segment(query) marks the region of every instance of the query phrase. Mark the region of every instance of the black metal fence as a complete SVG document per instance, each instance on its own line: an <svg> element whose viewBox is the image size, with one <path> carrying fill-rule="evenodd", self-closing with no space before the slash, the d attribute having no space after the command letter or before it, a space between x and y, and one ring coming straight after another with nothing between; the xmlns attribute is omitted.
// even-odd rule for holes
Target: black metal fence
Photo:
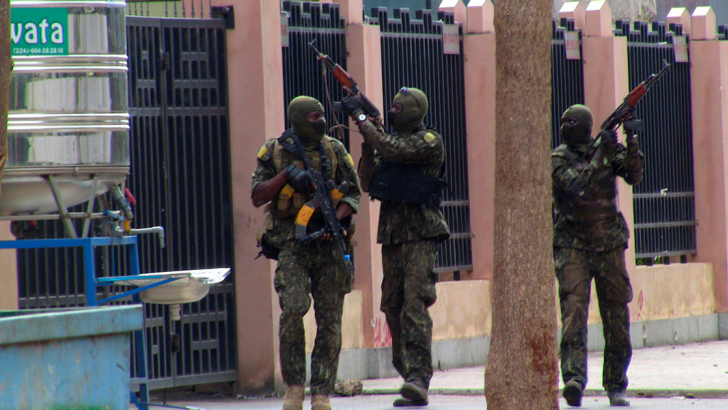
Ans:
<svg viewBox="0 0 728 410"><path fill-rule="evenodd" d="M169 271L233 266L231 185L227 85L227 69L224 21L219 19L179 19L127 18L127 30L130 67L129 84L132 166L128 184L138 201L136 223L141 226L162 225L166 230L166 248L160 249L154 236L139 237L141 272ZM147 305L147 340L152 388L236 380L236 342L233 274L223 283L212 287L208 296L199 302L183 305L181 322L171 321L164 306Z"/></svg>
<svg viewBox="0 0 728 410"><path fill-rule="evenodd" d="M628 37L629 84L631 89L661 69L664 60L671 64L670 69L639 103L635 114L644 121L644 129L639 135L641 148L645 155L644 176L642 182L634 187L635 248L637 258L644 258L647 265L656 258L680 255L684 261L687 255L696 253L695 210L692 136L691 90L690 63L675 63L674 42L675 35L662 22L652 23L635 22L632 26L627 21L617 22L615 34ZM673 29L680 34L682 29L678 26Z"/></svg>
<svg viewBox="0 0 728 410"><path fill-rule="evenodd" d="M552 49L552 133L551 148L555 148L561 144L559 132L561 115L570 106L576 104L584 104L584 76L582 59L567 59L565 33L575 31L573 19L563 19L558 26L554 20L553 26Z"/></svg>
<svg viewBox="0 0 728 410"><path fill-rule="evenodd" d="M288 25L287 43L283 46L284 99L286 108L292 99L301 95L307 95L318 99L325 106L325 115L329 128L339 124L347 124L347 116L343 113L334 113L332 107L333 101L340 101L344 94L342 87L330 74L324 74L322 64L307 44L316 39L316 47L346 69L345 19L340 16L338 4L283 1L282 10ZM349 149L349 131L342 127L328 134L340 139ZM286 128L291 126L286 117Z"/></svg>
<svg viewBox="0 0 728 410"><path fill-rule="evenodd" d="M166 247L160 250L156 237L139 237L141 272L148 272L233 266L232 239L230 158L228 125L225 26L222 20L127 18L128 53L130 58L129 93L131 124L130 142L132 155L132 167L128 185L138 200L136 221L140 226L161 225L166 229ZM236 380L234 300L233 274L225 283L212 287L208 296L199 302L183 305L181 322L171 321L163 305L147 305L147 339L151 388Z"/></svg>
<svg viewBox="0 0 728 410"><path fill-rule="evenodd" d="M466 140L462 40L461 27L459 32L460 54L443 54L443 24L455 24L452 13L434 13L430 10L418 10L412 15L408 9L394 9L391 15L386 8L373 8L371 17L366 18L370 24L379 24L381 33L383 92L386 103L390 101L402 86L419 88L428 95L430 107L425 122L438 130L444 138L446 149L446 178L449 185L442 208L452 234L451 238L440 246L435 272L472 270L472 260L467 152Z"/></svg>
<svg viewBox="0 0 728 410"><path fill-rule="evenodd" d="M128 16L143 17L187 18L196 19L204 19L214 17L213 7L210 0L171 1L154 1L132 0L127 0L127 12Z"/></svg>
<svg viewBox="0 0 728 410"><path fill-rule="evenodd" d="M138 237L141 273L233 266L230 158L228 122L225 26L223 20L165 19L128 17L127 24L129 67L129 82L131 170L126 183L136 198L134 227L164 226L166 233L166 247L161 249L157 236L143 235ZM236 380L236 342L233 273L225 282L212 287L207 297L198 302L182 305L181 321L171 321L165 305L147 304L145 308L150 388L158 388ZM17 250L19 295L20 309L77 307L86 305L86 295L83 254L81 248ZM129 274L127 252L122 246L95 248L96 276L113 276ZM48 238L64 238L63 223L56 221L39 221L38 226ZM108 236L107 222L96 220L88 236ZM104 298L127 287L97 288L97 297ZM79 205L71 211L85 212L85 205ZM130 297L112 303L130 303ZM74 222L77 231L81 230L81 221ZM101 210L97 201L95 211Z"/></svg>

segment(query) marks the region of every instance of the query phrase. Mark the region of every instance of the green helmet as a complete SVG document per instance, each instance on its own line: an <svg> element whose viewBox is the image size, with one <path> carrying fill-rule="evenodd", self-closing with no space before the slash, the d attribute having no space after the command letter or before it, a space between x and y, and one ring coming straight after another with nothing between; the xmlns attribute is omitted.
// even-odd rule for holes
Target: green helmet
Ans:
<svg viewBox="0 0 728 410"><path fill-rule="evenodd" d="M321 140L326 132L326 121L323 117L314 122L310 122L307 118L307 114L316 111L323 111L324 107L318 100L312 97L302 95L295 98L290 102L287 111L288 118L296 135L299 137L305 148L315 148Z"/></svg>
<svg viewBox="0 0 728 410"><path fill-rule="evenodd" d="M394 130L400 132L410 132L422 123L427 113L429 105L426 94L422 91L416 88L403 87L394 97L393 103L398 103L402 105L402 110L395 114L390 113L390 122Z"/></svg>
<svg viewBox="0 0 728 410"><path fill-rule="evenodd" d="M561 118L560 135L563 142L570 146L583 146L592 143L591 133L593 124L592 113L588 106L577 104L568 108L563 114Z"/></svg>

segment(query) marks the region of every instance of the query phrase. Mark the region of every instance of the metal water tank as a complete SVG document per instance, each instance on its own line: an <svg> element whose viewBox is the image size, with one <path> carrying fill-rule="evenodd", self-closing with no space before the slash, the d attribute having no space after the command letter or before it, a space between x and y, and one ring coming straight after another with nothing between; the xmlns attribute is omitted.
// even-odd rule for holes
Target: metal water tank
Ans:
<svg viewBox="0 0 728 410"><path fill-rule="evenodd" d="M69 207L86 202L124 181L129 171L129 122L127 92L127 65L125 23L125 1L113 0L11 0L11 45L14 67L12 72L8 124L8 155L0 197L0 215L38 214L59 212L59 205Z"/></svg>

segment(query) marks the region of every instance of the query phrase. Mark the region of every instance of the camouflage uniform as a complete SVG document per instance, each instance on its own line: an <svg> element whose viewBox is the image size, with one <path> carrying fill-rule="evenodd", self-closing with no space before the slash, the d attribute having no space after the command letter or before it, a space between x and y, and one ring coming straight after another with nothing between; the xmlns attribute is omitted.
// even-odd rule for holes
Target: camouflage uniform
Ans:
<svg viewBox="0 0 728 410"><path fill-rule="evenodd" d="M586 357L588 309L592 278L594 278L604 330L605 346L603 385L607 391L625 391L628 384L626 373L631 357L630 322L627 303L632 300L632 289L625 265L624 253L629 235L627 224L616 206L617 189L616 178L621 177L631 185L639 183L642 177L643 156L638 147L637 139L628 139L627 146L617 143L608 162L592 160L592 140L590 136L583 144L563 144L552 151L552 169L554 212L554 254L562 317L561 369L564 382L576 381L583 387L587 384Z"/></svg>
<svg viewBox="0 0 728 410"><path fill-rule="evenodd" d="M432 322L427 309L436 301L436 291L433 279L433 268L439 244L450 236L448 226L440 209L423 204L384 199L381 203L377 240L382 246L383 273L381 309L385 314L392 337L393 365L406 382L416 382L428 389L432 373L431 341L432 337ZM436 132L421 125L422 117L413 131L388 134L367 120L359 124L364 140L362 157L359 164L359 174L364 191L369 191L370 183L382 160L421 165L426 175L439 176L445 155L442 137Z"/></svg>
<svg viewBox="0 0 728 410"><path fill-rule="evenodd" d="M333 244L328 242L316 241L301 243L295 240L295 214L282 217L272 208L272 225L268 233L269 242L280 249L274 283L282 311L280 318L280 359L283 379L287 385L304 385L306 377L305 354L305 334L303 320L311 305L310 292L313 297L317 332L311 359L311 394L333 394L341 345L341 326L344 295L351 291L351 275L347 274ZM347 181L351 189L340 201L350 204L356 213L361 193L353 161L341 142L327 136L322 137L331 144L337 157L338 165L331 179L337 184ZM257 167L253 175L252 190L259 184L276 176L280 171L273 161L277 151L275 138L267 141L258 154ZM308 201L314 197L310 187L304 195ZM312 160L314 168L321 170L321 164ZM306 148L307 155L319 151ZM312 224L320 216L317 212L312 219ZM271 203L276 204L281 192ZM281 155L293 155L284 150Z"/></svg>

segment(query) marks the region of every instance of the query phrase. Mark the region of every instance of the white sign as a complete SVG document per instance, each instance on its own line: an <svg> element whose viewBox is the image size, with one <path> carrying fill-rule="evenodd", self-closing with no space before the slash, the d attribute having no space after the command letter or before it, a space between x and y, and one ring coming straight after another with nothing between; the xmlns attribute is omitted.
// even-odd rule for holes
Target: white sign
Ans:
<svg viewBox="0 0 728 410"><path fill-rule="evenodd" d="M456 24L443 24L442 32L443 40L443 54L460 54L459 26Z"/></svg>
<svg viewBox="0 0 728 410"><path fill-rule="evenodd" d="M577 60L581 59L580 52L579 31L567 31L564 33L566 56L566 60Z"/></svg>
<svg viewBox="0 0 728 410"><path fill-rule="evenodd" d="M687 42L685 36L673 36L673 40L675 59L676 62L689 62L689 58Z"/></svg>
<svg viewBox="0 0 728 410"><path fill-rule="evenodd" d="M280 20L281 32L281 37L282 47L289 47L289 28L288 23L289 17L287 12L281 12Z"/></svg>

